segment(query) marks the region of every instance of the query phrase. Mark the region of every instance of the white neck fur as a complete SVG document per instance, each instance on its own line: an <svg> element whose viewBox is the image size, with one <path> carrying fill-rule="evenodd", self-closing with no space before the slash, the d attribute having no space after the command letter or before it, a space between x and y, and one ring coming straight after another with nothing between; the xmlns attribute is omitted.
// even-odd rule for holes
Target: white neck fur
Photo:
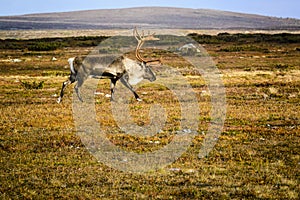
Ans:
<svg viewBox="0 0 300 200"><path fill-rule="evenodd" d="M73 63L75 59L75 57L71 58L68 59L68 60L70 67L71 72L74 74L76 74Z"/></svg>

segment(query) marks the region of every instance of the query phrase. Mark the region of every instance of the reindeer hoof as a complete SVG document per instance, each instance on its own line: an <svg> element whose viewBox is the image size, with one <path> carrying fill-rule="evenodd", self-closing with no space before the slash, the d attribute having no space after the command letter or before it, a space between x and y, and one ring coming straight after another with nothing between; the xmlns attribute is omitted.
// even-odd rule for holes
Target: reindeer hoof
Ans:
<svg viewBox="0 0 300 200"><path fill-rule="evenodd" d="M56 101L58 104L61 103L62 99L61 101L61 97L59 97Z"/></svg>
<svg viewBox="0 0 300 200"><path fill-rule="evenodd" d="M80 103L81 102L84 102L82 98L79 98Z"/></svg>
<svg viewBox="0 0 300 200"><path fill-rule="evenodd" d="M140 102L143 101L143 100L139 98L135 99Z"/></svg>
<svg viewBox="0 0 300 200"><path fill-rule="evenodd" d="M108 94L105 94L106 99L107 98L111 98L112 100L112 95Z"/></svg>

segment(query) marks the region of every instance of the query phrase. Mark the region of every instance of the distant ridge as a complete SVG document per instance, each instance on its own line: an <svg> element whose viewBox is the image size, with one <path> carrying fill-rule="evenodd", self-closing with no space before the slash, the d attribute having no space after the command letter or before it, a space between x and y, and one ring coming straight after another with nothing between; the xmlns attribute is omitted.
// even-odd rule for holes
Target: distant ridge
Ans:
<svg viewBox="0 0 300 200"><path fill-rule="evenodd" d="M136 26L140 26L146 28L188 29L251 29L274 30L300 30L300 19L270 17L266 16L215 10L203 9L174 8L170 7L140 7L138 8L114 9L108 9L92 10L68 12L32 14L15 16L0 17L0 30L8 30L31 29L35 30L40 29L127 29Z"/></svg>

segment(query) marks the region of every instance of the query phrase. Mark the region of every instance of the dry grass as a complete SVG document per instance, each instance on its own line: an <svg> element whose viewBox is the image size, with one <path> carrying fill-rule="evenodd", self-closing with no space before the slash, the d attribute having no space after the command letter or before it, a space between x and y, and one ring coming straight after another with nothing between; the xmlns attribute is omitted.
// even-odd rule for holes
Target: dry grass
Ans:
<svg viewBox="0 0 300 200"><path fill-rule="evenodd" d="M192 74L187 76L197 95L201 112L201 118L199 122L199 133L186 153L175 162L165 168L144 174L133 174L118 171L98 162L84 147L75 131L72 112L72 88L67 89L64 102L58 105L55 100L68 69L64 68L67 58L79 52L84 52L86 48L67 49L48 52L38 56L18 51L0 51L0 154L1 160L0 193L1 199L130 199L298 199L300 166L299 148L300 70L299 51L294 49L300 45L300 41L296 44L286 44L280 45L267 43L252 44L259 47L269 49L268 53L252 51L232 52L218 51L233 45L231 44L209 45L205 47L213 57L221 71L226 88L227 102L227 117L223 132L216 146L207 158L198 159L197 155L210 119L210 98L204 91L208 90L202 80ZM139 103L132 100L130 104L130 111L135 122L141 126L149 121L148 110L151 104L158 103L164 106L169 114L166 126L162 132L152 137L139 138L120 133L111 115L109 98L97 95L96 104L98 119L103 127L111 132L107 137L114 143L125 149L137 152L153 151L168 143L172 138L172 132L179 128L180 114L178 103L170 91L154 82L153 84L146 83L137 90L145 101ZM38 82L44 81L44 87L40 89L25 89L19 81ZM109 82L104 80L99 82L99 92L109 93ZM5 62L8 56L22 59L20 63ZM54 55L59 61L50 61Z"/></svg>
<svg viewBox="0 0 300 200"><path fill-rule="evenodd" d="M131 35L131 29L130 31L122 29L116 29L96 30L92 29L92 30L87 29L79 30L65 30L59 29L57 30L4 30L6 31L0 30L0 39L7 39L11 38L13 39L17 38L22 39L48 38L57 37L66 37L87 36L104 36L127 35ZM244 30L246 31L239 30L235 30L231 29L227 30L221 29L223 30L214 29L216 30L210 29L198 30L182 29L158 29L154 31L158 34L163 34L182 35L186 35L190 33L206 34L211 35L216 35L220 33L226 32L231 34L238 33L248 33L246 34L261 33L272 34L285 33L285 30ZM296 30L291 32L299 35L300 31Z"/></svg>

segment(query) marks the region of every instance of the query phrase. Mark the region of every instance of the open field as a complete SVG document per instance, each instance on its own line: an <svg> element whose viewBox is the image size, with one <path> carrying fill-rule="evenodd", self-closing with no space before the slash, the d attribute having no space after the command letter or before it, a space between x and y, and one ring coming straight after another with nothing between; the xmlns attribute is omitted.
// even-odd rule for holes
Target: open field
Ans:
<svg viewBox="0 0 300 200"><path fill-rule="evenodd" d="M67 59L77 54L86 55L104 38L94 37L64 38L37 40L2 40L0 46L0 161L0 195L1 199L184 199L299 199L300 149L300 35L280 34L275 35L257 34L253 35L235 34L204 35L190 34L193 38L203 44L221 72L226 91L227 113L223 131L215 147L206 158L198 159L198 153L210 121L210 96L205 83L201 77L186 68L186 64L179 58L166 53L162 58L166 65L177 67L189 81L197 95L200 111L198 133L188 151L172 164L162 169L142 174L126 173L108 167L95 159L87 150L76 133L72 110L72 87L67 88L63 104L56 104L56 98L60 91L61 85L68 75ZM111 113L109 99L102 95L96 95L97 118L103 128L111 131L106 135L113 143L129 151L141 153L154 151L171 142L175 131L180 129L180 108L174 95L167 88L155 83L144 82L137 90L144 102L137 102L132 99L129 106L132 117L138 125L148 124L149 107L153 104L163 105L168 114L166 125L160 133L151 137L137 137L126 135L119 130ZM100 80L97 91L105 94L109 94L109 80Z"/></svg>
<svg viewBox="0 0 300 200"><path fill-rule="evenodd" d="M30 39L43 38L64 37L68 37L91 36L108 36L123 35L127 35L131 34L131 30L117 29L110 29L98 30L89 29L91 30L86 29L80 30L55 30L0 30L0 39ZM288 32L285 30L252 30L244 29L246 30L222 29L223 30L217 29L214 30L212 29L194 30L188 29L150 29L159 34L168 34L172 33L174 35L186 35L192 33L204 34L211 35L216 35L220 33L226 32L231 34L240 33L255 33L276 34ZM300 34L300 31L294 30L296 31L287 31L295 34Z"/></svg>

